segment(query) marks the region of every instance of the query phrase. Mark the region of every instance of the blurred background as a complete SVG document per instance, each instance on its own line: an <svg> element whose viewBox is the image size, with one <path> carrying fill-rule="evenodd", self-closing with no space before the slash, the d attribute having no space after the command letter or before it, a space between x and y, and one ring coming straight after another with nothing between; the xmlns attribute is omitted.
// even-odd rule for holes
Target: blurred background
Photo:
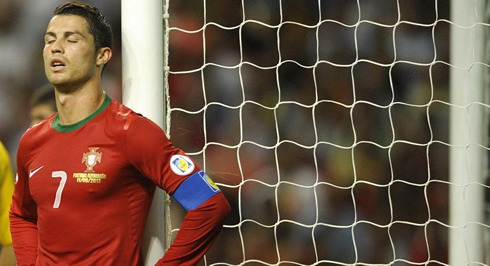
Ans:
<svg viewBox="0 0 490 266"><path fill-rule="evenodd" d="M449 107L439 101L449 102L449 1L429 0L329 0L315 1L273 0L220 1L183 0L170 2L169 85L170 103L167 110L171 120L168 132L175 145L193 156L221 188L229 200L233 209L220 236L202 264L235 264L260 265L291 261L301 264L313 264L318 261L342 263L417 264L433 261L448 263L448 173ZM64 1L46 0L0 0L0 136L14 159L19 138L28 126L28 102L34 90L46 83L42 62L43 34L55 6ZM86 1L99 7L112 23L115 36L114 56L104 73L103 89L114 99L121 101L120 1L95 1ZM183 215L180 207L172 203L172 228L178 229Z"/></svg>
<svg viewBox="0 0 490 266"><path fill-rule="evenodd" d="M218 182L232 204L233 210L219 239L207 256L207 263L260 265L292 262L309 265L321 261L325 264L359 263L390 264L424 263L430 260L448 264L448 228L432 220L448 224L448 185L433 180L448 181L448 147L433 140L449 143L449 108L436 100L449 102L449 67L443 63L449 60L449 22L449 1L366 1L344 0L318 1L258 1L193 1L170 1L170 94L171 138L176 145L198 157L214 181Z"/></svg>

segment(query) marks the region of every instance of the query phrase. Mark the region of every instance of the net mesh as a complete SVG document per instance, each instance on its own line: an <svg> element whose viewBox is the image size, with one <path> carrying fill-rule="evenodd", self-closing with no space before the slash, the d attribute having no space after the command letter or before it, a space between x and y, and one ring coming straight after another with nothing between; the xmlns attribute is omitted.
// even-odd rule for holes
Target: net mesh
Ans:
<svg viewBox="0 0 490 266"><path fill-rule="evenodd" d="M488 65L472 55L468 65L461 66L450 64L450 31L473 31L481 27L487 28L485 14L476 9L469 25L451 21L449 1L423 0L391 0L267 1L263 0L231 1L181 0L168 3L168 38L168 132L174 144L193 156L220 187L233 208L218 239L202 263L208 265L311 265L315 264L352 265L392 264L397 265L448 264L451 231L475 227L488 232L489 225L466 218L463 224L450 224L450 190L461 191L464 202L475 191L489 190L483 175L473 176L467 160L463 160L469 177L458 184L450 179L450 151L460 149L464 157L473 150L486 155L488 141L469 137L460 143L451 142L449 134L451 114L460 113L467 117L457 126L465 129L471 137L473 125L484 121L471 119L470 112L488 113L489 106L479 98L470 96L478 93L471 79L477 70L488 71ZM450 99L450 75L462 71L470 101L463 103ZM172 236L177 232L183 216L181 209L171 204ZM467 262L486 264L467 254ZM464 240L461 246L469 255L471 246ZM474 56L476 47L468 52Z"/></svg>

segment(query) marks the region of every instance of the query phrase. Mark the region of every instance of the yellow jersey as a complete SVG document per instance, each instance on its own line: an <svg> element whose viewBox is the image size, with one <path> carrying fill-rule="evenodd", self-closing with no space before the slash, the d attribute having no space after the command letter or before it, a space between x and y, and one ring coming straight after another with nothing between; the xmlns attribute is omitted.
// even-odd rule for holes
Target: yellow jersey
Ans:
<svg viewBox="0 0 490 266"><path fill-rule="evenodd" d="M0 141L0 245L12 245L12 240L10 232L9 213L12 197L14 189L14 180L12 168L10 162L10 158L8 152L4 146Z"/></svg>

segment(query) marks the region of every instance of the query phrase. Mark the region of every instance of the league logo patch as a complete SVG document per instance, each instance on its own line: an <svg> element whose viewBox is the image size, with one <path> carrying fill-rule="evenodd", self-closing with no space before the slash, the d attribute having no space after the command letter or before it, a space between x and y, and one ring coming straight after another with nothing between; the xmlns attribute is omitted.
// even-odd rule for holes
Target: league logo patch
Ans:
<svg viewBox="0 0 490 266"><path fill-rule="evenodd" d="M173 155L170 160L170 165L172 170L175 174L183 176L186 175L190 174L194 169L194 164L189 157L181 155Z"/></svg>
<svg viewBox="0 0 490 266"><path fill-rule="evenodd" d="M100 148L98 147L89 147L89 152L83 154L82 163L86 163L85 164L87 168L84 172L89 173L91 173L96 172L92 169L96 166L96 164L101 162L102 153L96 151Z"/></svg>

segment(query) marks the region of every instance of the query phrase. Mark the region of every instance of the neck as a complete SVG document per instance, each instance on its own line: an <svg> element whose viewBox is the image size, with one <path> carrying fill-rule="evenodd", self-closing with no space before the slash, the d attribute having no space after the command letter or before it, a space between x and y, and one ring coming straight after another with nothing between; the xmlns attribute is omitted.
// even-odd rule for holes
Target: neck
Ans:
<svg viewBox="0 0 490 266"><path fill-rule="evenodd" d="M60 123L64 125L68 125L76 123L84 119L89 116L97 110L102 104L106 95L100 87L99 88L90 90L81 90L70 92L63 92L57 89L55 90L56 98L56 102L58 113Z"/></svg>

